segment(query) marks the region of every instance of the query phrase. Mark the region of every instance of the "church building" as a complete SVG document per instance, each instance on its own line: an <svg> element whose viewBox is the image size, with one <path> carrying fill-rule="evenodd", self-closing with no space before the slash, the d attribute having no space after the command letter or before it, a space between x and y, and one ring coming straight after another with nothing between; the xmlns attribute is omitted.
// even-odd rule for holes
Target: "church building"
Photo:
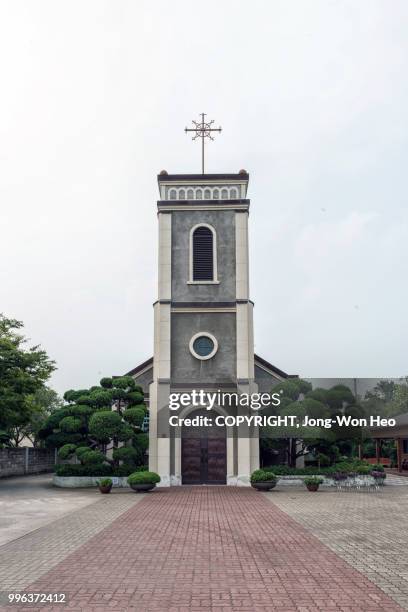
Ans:
<svg viewBox="0 0 408 612"><path fill-rule="evenodd" d="M259 467L259 439L255 431L245 431L232 427L169 427L169 396L173 393L190 392L194 389L207 391L243 394L270 392L273 385L289 376L254 353L253 308L249 290L249 262L248 225L250 201L247 197L249 174L243 169L236 174L169 174L164 170L158 176L159 198L157 202L159 234L158 255L158 293L154 308L154 356L129 372L144 389L149 409L149 470L160 473L162 486L189 484L209 484L248 485L251 472ZM251 409L247 407L222 405L213 407L213 414L249 414ZM208 414L207 409L184 405L176 414L180 417Z"/></svg>

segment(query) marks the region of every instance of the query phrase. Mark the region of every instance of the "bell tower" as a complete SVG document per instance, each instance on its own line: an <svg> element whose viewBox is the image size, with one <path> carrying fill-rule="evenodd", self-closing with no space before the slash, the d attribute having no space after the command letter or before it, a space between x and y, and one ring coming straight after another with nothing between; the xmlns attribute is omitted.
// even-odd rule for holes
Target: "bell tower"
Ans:
<svg viewBox="0 0 408 612"><path fill-rule="evenodd" d="M153 381L150 387L150 424L149 469L160 474L163 486L205 481L209 483L248 484L251 471L257 468L259 463L258 438L229 432L224 443L203 442L203 433L197 434L202 441L195 444L183 440L183 432L169 427L169 395L199 389L224 392L251 393L257 389L254 379L253 306L249 296L248 221L250 202L247 198L249 175L244 169L235 174L169 174L163 170L158 177L160 198L157 203L159 232L158 298L154 305L154 340ZM179 417L189 413L186 408L179 412ZM229 411L221 406L216 408L221 413Z"/></svg>

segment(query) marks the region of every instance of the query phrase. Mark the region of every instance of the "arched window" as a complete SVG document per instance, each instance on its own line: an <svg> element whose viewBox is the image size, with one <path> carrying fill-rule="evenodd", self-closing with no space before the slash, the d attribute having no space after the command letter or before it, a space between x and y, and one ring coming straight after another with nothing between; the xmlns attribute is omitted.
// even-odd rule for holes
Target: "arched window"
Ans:
<svg viewBox="0 0 408 612"><path fill-rule="evenodd" d="M175 189L171 189L169 193L169 196L170 200L175 200L176 198L176 191Z"/></svg>
<svg viewBox="0 0 408 612"><path fill-rule="evenodd" d="M201 189L197 189L196 192L196 198L197 200L201 200L202 198L202 191Z"/></svg>
<svg viewBox="0 0 408 612"><path fill-rule="evenodd" d="M233 199L237 199L238 197L238 193L236 188L231 188L230 193L230 198Z"/></svg>
<svg viewBox="0 0 408 612"><path fill-rule="evenodd" d="M188 189L187 194L187 199L190 200L194 199L194 193L193 189Z"/></svg>
<svg viewBox="0 0 408 612"><path fill-rule="evenodd" d="M208 189L207 188L204 192L204 199L211 199L211 191Z"/></svg>
<svg viewBox="0 0 408 612"><path fill-rule="evenodd" d="M213 192L213 199L219 199L219 191L218 189L214 189Z"/></svg>
<svg viewBox="0 0 408 612"><path fill-rule="evenodd" d="M209 225L203 224L192 228L190 235L190 281L197 282L217 282L216 265L216 237L215 230Z"/></svg>
<svg viewBox="0 0 408 612"><path fill-rule="evenodd" d="M228 190L226 189L222 189L221 196L222 199L228 199Z"/></svg>
<svg viewBox="0 0 408 612"><path fill-rule="evenodd" d="M180 189L179 194L179 198L180 200L184 200L185 198L185 191L184 189Z"/></svg>

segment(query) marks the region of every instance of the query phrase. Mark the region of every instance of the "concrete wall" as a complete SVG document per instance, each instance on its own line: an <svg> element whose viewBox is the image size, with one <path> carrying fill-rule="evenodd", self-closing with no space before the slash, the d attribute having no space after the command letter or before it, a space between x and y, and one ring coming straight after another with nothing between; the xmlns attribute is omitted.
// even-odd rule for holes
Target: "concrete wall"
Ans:
<svg viewBox="0 0 408 612"><path fill-rule="evenodd" d="M55 463L55 449L39 449L24 447L13 449L0 449L0 478L4 477L53 471Z"/></svg>
<svg viewBox="0 0 408 612"><path fill-rule="evenodd" d="M172 276L171 299L175 302L184 302L207 301L212 302L235 301L236 295L235 231L235 211L178 211L172 212L172 239L171 270ZM186 284L189 279L190 243L190 230L199 223L205 223L214 227L217 237L217 263L219 284Z"/></svg>
<svg viewBox="0 0 408 612"><path fill-rule="evenodd" d="M258 386L258 391L264 393L271 393L272 387L276 385L280 380L279 378L275 377L264 369L259 367L255 365L255 381Z"/></svg>
<svg viewBox="0 0 408 612"><path fill-rule="evenodd" d="M206 383L228 382L236 381L236 318L235 313L208 313L204 312L196 313L188 313L172 314L171 327L171 378L172 384L177 383L196 384L201 382ZM192 336L200 331L212 333L218 341L218 350L214 357L208 360L199 360L192 355L189 349L189 343Z"/></svg>
<svg viewBox="0 0 408 612"><path fill-rule="evenodd" d="M133 376L134 379L136 384L141 386L143 389L144 394L148 397L149 393L149 385L152 383L153 379L153 364L149 369L140 374Z"/></svg>

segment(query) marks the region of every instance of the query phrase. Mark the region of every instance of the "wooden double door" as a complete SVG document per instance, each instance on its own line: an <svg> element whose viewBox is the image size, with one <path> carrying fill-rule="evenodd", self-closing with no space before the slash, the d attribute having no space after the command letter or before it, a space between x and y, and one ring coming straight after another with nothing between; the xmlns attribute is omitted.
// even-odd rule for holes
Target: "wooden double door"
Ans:
<svg viewBox="0 0 408 612"><path fill-rule="evenodd" d="M218 427L214 428L205 427L199 428L183 428L181 444L182 480L182 484L226 484L226 474L227 470L226 435L225 428Z"/></svg>
<svg viewBox="0 0 408 612"><path fill-rule="evenodd" d="M217 438L201 437L199 438L182 438L182 484L226 484L226 438Z"/></svg>

